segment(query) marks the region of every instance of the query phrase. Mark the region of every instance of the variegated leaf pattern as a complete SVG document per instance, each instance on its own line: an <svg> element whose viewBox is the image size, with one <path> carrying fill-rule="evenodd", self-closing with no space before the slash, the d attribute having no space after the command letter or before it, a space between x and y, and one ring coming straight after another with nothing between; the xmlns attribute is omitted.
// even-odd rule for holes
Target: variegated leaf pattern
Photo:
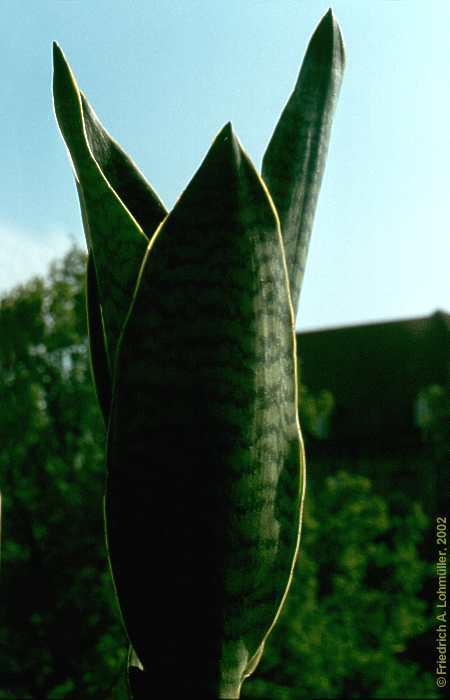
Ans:
<svg viewBox="0 0 450 700"><path fill-rule="evenodd" d="M345 64L344 46L339 26L330 9L320 22L309 43L295 88L280 118L263 159L262 176L268 187L279 215L290 282L291 296L296 316L318 196L324 172L330 137L332 121L342 81Z"/></svg>
<svg viewBox="0 0 450 700"><path fill-rule="evenodd" d="M206 159L149 246L119 348L108 445L108 472L105 509L110 560L122 613L131 642L151 679L167 677L173 693L212 693L221 698L238 697L242 680L255 667L260 649L275 620L287 591L298 546L304 487L303 449L297 415L296 351L293 314L278 218L267 190L228 124L215 140Z"/></svg>
<svg viewBox="0 0 450 700"><path fill-rule="evenodd" d="M171 693L238 699L243 679L255 670L288 591L299 544L305 483L305 461L298 419L295 320L313 220L329 142L332 121L346 60L339 27L330 9L323 18L310 41L295 89L283 112L264 156L261 179L228 124L217 137L205 160L170 215L134 163L104 129L79 87L61 50L54 44L54 107L74 167L88 249L86 288L91 361L98 398L108 429L105 517L110 563L123 620L132 644L129 656L131 690L136 699L152 695L155 679L170 678Z"/></svg>
<svg viewBox="0 0 450 700"><path fill-rule="evenodd" d="M84 95L80 91L72 72L59 46L54 43L54 64L53 94L55 111L60 129L70 154L75 173L89 253L88 272L88 307L91 359L98 397L105 419L111 399L112 370L118 339L131 301L139 271L149 239L166 213L164 206L131 159L103 128ZM90 308L92 303L99 304L100 308Z"/></svg>

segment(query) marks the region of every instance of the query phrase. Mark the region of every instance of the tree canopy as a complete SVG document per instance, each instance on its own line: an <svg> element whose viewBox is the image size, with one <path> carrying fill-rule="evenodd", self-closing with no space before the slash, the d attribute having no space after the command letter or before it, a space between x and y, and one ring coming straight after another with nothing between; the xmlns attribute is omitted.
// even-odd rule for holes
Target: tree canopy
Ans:
<svg viewBox="0 0 450 700"><path fill-rule="evenodd" d="M0 698L86 698L126 700L124 673L128 642L120 623L106 555L103 520L104 460L104 427L91 382L85 320L85 254L75 248L53 265L46 279L36 278L4 295L0 302L0 488L3 498L0 629ZM430 575L430 566L420 557L420 547L428 522L419 504L409 502L394 508L385 494L375 493L370 480L352 473L352 464L323 481L309 459L309 471L314 474L315 487L308 492L300 556L287 605L266 646L262 662L252 678L244 684L243 697L288 700L316 697L437 698L430 670L410 659L410 644L430 628L432 621L421 593ZM315 396L303 391L302 423L309 435L322 437L332 406L332 398L325 393Z"/></svg>

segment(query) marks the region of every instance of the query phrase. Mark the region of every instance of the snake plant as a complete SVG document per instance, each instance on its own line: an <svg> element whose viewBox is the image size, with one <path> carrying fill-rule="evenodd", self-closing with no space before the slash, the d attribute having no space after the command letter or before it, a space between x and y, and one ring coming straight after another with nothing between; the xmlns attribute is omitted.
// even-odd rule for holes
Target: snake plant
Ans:
<svg viewBox="0 0 450 700"><path fill-rule="evenodd" d="M105 496L105 527L110 566L122 618L131 646L129 669L134 698L149 697L158 687L202 697L238 698L244 679L253 672L285 600L298 553L305 486L305 462L298 412L295 320L310 235L329 142L331 124L344 68L344 49L338 24L330 10L322 19L309 44L297 83L270 140L259 175L229 123L219 132L200 167L169 214L131 159L104 129L78 85L60 48L54 44L54 109L73 164L88 248L87 303L91 365L98 399L107 427L107 472Z"/></svg>

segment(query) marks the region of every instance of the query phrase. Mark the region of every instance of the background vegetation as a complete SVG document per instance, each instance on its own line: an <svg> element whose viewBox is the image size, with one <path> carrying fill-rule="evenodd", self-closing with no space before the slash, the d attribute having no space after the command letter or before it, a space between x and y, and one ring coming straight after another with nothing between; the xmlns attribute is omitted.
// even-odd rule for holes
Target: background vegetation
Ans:
<svg viewBox="0 0 450 700"><path fill-rule="evenodd" d="M84 253L74 248L65 258L52 266L48 279L35 279L4 296L0 303L0 486L3 498L0 629L0 698L87 698L125 700L123 677L127 644L119 622L106 556L102 520L104 431L91 383L86 337L84 298ZM431 525L419 503L375 491L369 478L356 474L351 464L336 464L336 474L322 479L312 451L309 455L309 470L315 473L308 495L300 560L287 606L269 642L257 674L244 685L243 697L297 700L304 698L436 698L431 657L422 656L422 648L432 648L431 598L423 594L432 580L433 566L425 559L423 541ZM437 409L424 417L424 431L428 440L430 466L442 460L445 438L442 427L449 408L438 388L427 402ZM308 435L317 437L333 406L330 395L313 396L305 390L302 421Z"/></svg>

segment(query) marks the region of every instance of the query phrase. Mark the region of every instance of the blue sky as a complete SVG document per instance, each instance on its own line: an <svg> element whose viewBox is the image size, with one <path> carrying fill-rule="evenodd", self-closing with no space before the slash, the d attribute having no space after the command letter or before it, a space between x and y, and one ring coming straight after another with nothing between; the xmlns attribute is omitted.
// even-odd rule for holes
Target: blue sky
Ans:
<svg viewBox="0 0 450 700"><path fill-rule="evenodd" d="M106 128L133 158L170 209L198 167L216 133L229 120L258 168L275 124L295 82L309 37L331 3L320 0L43 0L0 0L2 22L0 28L0 69L2 73L0 187L0 292L45 270L51 258L60 256L74 240L84 245L76 191L67 155L55 122L51 101L51 43L57 39L71 64L78 81ZM450 8L449 0L337 0L331 5L341 25L347 50L347 68L335 118L328 161L319 202L299 310L298 328L306 329L426 315L438 308L449 310L450 118L449 44Z"/></svg>

